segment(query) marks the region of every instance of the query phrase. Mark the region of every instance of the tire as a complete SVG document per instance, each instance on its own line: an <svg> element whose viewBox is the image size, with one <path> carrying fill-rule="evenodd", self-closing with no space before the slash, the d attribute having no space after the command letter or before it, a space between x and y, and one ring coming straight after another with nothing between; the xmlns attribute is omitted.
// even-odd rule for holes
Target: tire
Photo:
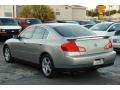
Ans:
<svg viewBox="0 0 120 90"><path fill-rule="evenodd" d="M116 51L117 54L120 54L120 51Z"/></svg>
<svg viewBox="0 0 120 90"><path fill-rule="evenodd" d="M10 50L8 46L5 46L4 49L4 53L3 51L4 57L6 62L11 63L14 61L13 56L12 58Z"/></svg>
<svg viewBox="0 0 120 90"><path fill-rule="evenodd" d="M41 66L42 72L45 77L50 78L55 77L56 74L55 69L53 62L53 61L50 55L46 54L44 54L41 59Z"/></svg>

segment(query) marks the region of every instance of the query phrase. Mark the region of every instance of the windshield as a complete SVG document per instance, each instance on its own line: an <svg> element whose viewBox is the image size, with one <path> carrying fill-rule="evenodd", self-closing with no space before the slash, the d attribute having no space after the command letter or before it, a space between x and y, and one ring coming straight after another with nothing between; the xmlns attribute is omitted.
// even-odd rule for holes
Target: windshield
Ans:
<svg viewBox="0 0 120 90"><path fill-rule="evenodd" d="M106 31L112 23L100 23L98 24L97 24L90 28L90 30L97 31Z"/></svg>
<svg viewBox="0 0 120 90"><path fill-rule="evenodd" d="M39 24L41 24L41 20L37 19L27 19L26 22L28 25Z"/></svg>
<svg viewBox="0 0 120 90"><path fill-rule="evenodd" d="M6 25L4 26L8 25L12 25L10 26L14 25L18 25L18 23L15 19L11 18L0 18L0 25Z"/></svg>
<svg viewBox="0 0 120 90"><path fill-rule="evenodd" d="M70 25L66 26L60 26L54 27L55 31L59 33L61 36L66 37L76 37L87 36L96 35L91 31L90 31L87 29L78 25Z"/></svg>

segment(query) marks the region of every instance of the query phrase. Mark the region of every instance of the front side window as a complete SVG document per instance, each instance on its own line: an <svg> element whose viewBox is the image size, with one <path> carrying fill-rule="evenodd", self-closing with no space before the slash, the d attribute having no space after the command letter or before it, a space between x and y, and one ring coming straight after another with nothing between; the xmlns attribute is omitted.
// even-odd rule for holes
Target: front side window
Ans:
<svg viewBox="0 0 120 90"><path fill-rule="evenodd" d="M34 27L33 26L31 27L27 27L20 35L20 37L28 39L32 38L33 33L34 31Z"/></svg>

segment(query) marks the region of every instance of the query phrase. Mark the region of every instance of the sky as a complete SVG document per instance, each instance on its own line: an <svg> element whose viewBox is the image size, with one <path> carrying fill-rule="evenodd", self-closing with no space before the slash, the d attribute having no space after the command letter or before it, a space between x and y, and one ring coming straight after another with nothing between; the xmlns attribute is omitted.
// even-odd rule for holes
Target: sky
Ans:
<svg viewBox="0 0 120 90"><path fill-rule="evenodd" d="M92 9L96 7L96 5L108 5L106 6L111 5L120 5L120 0L28 0L30 1L26 0L3 0L1 4L0 2L0 5L80 5L88 7L88 9Z"/></svg>

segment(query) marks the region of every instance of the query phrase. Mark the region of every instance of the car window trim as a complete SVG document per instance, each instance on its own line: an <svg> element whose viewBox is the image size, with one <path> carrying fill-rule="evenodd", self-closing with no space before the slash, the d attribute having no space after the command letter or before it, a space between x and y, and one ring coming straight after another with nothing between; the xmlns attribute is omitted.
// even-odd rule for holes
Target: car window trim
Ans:
<svg viewBox="0 0 120 90"><path fill-rule="evenodd" d="M33 34L35 33L35 29L38 28L40 28L44 30L44 32L42 38L38 38L40 39L47 39L48 36L47 34L47 37L45 38L44 37L46 30L49 35L49 33L48 30L45 28L41 26L35 26ZM33 40L33 36L32 34L32 38Z"/></svg>

